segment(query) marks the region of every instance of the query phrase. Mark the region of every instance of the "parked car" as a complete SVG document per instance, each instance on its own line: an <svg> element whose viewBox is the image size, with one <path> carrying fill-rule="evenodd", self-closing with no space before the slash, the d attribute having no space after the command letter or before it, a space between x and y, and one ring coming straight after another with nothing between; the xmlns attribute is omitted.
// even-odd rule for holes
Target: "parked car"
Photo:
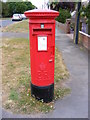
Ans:
<svg viewBox="0 0 90 120"><path fill-rule="evenodd" d="M21 13L22 19L26 19L26 17L23 13L22 15Z"/></svg>
<svg viewBox="0 0 90 120"><path fill-rule="evenodd" d="M19 14L21 18L22 19L23 19L22 16L22 14Z"/></svg>
<svg viewBox="0 0 90 120"><path fill-rule="evenodd" d="M22 16L19 14L13 14L12 21L15 21L22 20Z"/></svg>

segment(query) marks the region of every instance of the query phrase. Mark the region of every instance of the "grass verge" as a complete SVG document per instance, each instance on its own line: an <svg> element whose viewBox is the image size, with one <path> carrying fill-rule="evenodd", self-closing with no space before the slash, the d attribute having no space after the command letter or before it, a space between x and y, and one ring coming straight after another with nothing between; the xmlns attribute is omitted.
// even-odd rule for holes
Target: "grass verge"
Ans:
<svg viewBox="0 0 90 120"><path fill-rule="evenodd" d="M65 84L66 78L68 78L69 74L63 62L61 53L60 53L57 48L55 51L55 91L54 89L55 98L53 102L47 103L43 103L43 100L39 101L32 97L31 98L30 81L31 74L30 73L30 69L29 64L30 66L30 62L29 57L30 59L29 50L29 42L28 40L23 38L11 39L5 38L7 39L3 39L3 45L2 49L3 53L3 64L2 68L3 77L2 75L3 81L2 83L3 93L2 99L3 103L3 107L12 111L16 113L26 113L28 114L33 113L37 113L41 112L46 113L54 109L54 103L58 98L62 98L61 99L66 95L70 93L70 88L67 87L62 84Z"/></svg>
<svg viewBox="0 0 90 120"><path fill-rule="evenodd" d="M0 20L8 20L12 18L10 18L0 18Z"/></svg>
<svg viewBox="0 0 90 120"><path fill-rule="evenodd" d="M20 22L15 22L12 24L3 28L2 27L2 32L23 32L24 33L29 31L29 29L28 18L27 20L19 21Z"/></svg>

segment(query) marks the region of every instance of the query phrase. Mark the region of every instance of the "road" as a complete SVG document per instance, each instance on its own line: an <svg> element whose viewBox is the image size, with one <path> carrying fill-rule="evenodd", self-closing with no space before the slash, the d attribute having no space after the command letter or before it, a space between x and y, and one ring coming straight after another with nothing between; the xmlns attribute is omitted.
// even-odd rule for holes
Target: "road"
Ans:
<svg viewBox="0 0 90 120"><path fill-rule="evenodd" d="M17 21L13 21L10 19L6 19L8 20L0 20L0 25L1 27L5 27L9 25L14 23L15 22L19 22Z"/></svg>

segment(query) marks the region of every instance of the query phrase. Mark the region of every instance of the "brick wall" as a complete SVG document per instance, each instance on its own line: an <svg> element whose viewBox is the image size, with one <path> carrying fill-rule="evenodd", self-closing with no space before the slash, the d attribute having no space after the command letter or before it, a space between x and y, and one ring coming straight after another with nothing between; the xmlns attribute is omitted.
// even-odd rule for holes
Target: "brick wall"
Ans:
<svg viewBox="0 0 90 120"><path fill-rule="evenodd" d="M81 31L79 31L79 41L83 46L89 50L90 50L90 35L87 34Z"/></svg>

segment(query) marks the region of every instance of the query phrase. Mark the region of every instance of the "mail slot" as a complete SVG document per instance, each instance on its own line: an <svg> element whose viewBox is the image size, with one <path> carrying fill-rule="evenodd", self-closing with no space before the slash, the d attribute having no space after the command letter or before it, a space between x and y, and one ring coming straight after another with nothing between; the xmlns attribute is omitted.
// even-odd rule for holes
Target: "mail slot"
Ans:
<svg viewBox="0 0 90 120"><path fill-rule="evenodd" d="M55 59L54 61L55 55L55 16L56 18L59 14L59 12L51 10L43 10L36 9L28 11L27 10L24 14L29 18L29 27L30 45L30 52L31 70L31 95L38 99L39 100L43 99L44 102L49 102L53 100L54 96L54 65Z"/></svg>
<svg viewBox="0 0 90 120"><path fill-rule="evenodd" d="M34 33L38 34L39 32L48 33L52 33L52 28L43 28L45 29L39 28L34 28L33 30L33 34Z"/></svg>

